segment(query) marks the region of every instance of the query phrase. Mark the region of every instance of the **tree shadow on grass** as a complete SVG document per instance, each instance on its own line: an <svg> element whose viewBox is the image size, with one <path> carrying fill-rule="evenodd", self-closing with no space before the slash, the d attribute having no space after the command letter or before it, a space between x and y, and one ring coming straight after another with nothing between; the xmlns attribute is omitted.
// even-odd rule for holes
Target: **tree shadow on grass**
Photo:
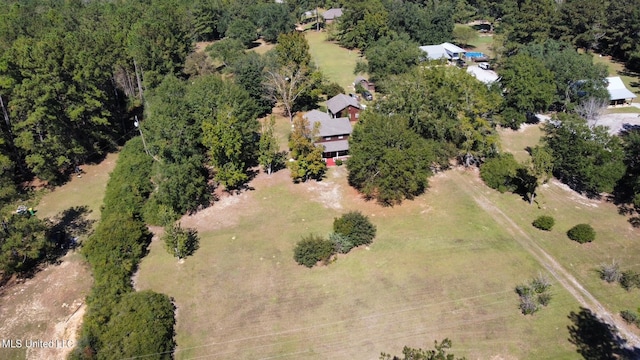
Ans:
<svg viewBox="0 0 640 360"><path fill-rule="evenodd" d="M88 235L90 233L92 226L96 221L87 218L92 211L86 206L75 206L62 211L51 219L52 226L49 232L49 237L56 245L54 251L48 257L49 261L55 263L59 262L59 258L65 255L68 250L76 247L79 237Z"/></svg>
<svg viewBox="0 0 640 360"><path fill-rule="evenodd" d="M572 323L568 328L570 336L569 341L577 347L577 351L586 360L632 359L637 359L640 355L640 349L636 348L631 349L627 347L626 340L620 337L614 327L606 323L597 317L591 310L581 307L578 313L572 311L568 317Z"/></svg>

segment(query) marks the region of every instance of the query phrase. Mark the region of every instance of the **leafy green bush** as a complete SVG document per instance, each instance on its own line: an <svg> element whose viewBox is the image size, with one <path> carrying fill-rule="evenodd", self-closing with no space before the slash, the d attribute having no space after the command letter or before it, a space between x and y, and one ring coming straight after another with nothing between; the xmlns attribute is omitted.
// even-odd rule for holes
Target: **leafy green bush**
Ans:
<svg viewBox="0 0 640 360"><path fill-rule="evenodd" d="M329 235L329 239L334 245L335 251L339 253L344 254L348 253L354 246L352 242L349 237L343 235L338 233L332 233Z"/></svg>
<svg viewBox="0 0 640 360"><path fill-rule="evenodd" d="M633 289L635 287L640 287L640 274L632 270L628 270L623 272L622 273L619 280L620 284L625 290L629 291Z"/></svg>
<svg viewBox="0 0 640 360"><path fill-rule="evenodd" d="M185 229L180 226L180 224L170 224L165 227L165 233L163 236L163 240L167 251L174 256L181 259L191 255L199 248L199 240L196 229L189 228Z"/></svg>
<svg viewBox="0 0 640 360"><path fill-rule="evenodd" d="M489 159L480 166L480 176L486 185L503 193L507 191L514 191L517 187L516 179L517 175L517 171L520 166L511 153L505 153Z"/></svg>
<svg viewBox="0 0 640 360"><path fill-rule="evenodd" d="M0 234L0 271L6 276L16 273L20 273L27 272L33 269L39 262L55 252L55 243L48 238L49 227L46 221L42 220L35 216L29 215L12 214L11 216L2 220L3 230Z"/></svg>
<svg viewBox="0 0 640 360"><path fill-rule="evenodd" d="M134 292L124 295L119 303L115 306L114 313L102 337L103 346L103 353L109 354L109 358L118 359L130 358L144 354L154 354L154 358L161 359L173 359L172 354L175 344L173 339L174 315L174 307L168 296L148 291Z"/></svg>
<svg viewBox="0 0 640 360"><path fill-rule="evenodd" d="M294 258L297 263L310 268L317 264L320 261L327 262L334 253L334 243L319 236L313 234L302 238L297 244L294 250Z"/></svg>
<svg viewBox="0 0 640 360"><path fill-rule="evenodd" d="M335 233L340 234L349 238L355 247L366 244L370 244L376 235L376 227L370 222L368 218L361 213L356 211L344 214L342 217L334 219L333 229Z"/></svg>
<svg viewBox="0 0 640 360"><path fill-rule="evenodd" d="M330 82L332 83L326 83L322 85L322 90L327 97L327 99L329 99L337 95L345 93L344 89L338 84L334 82Z"/></svg>
<svg viewBox="0 0 640 360"><path fill-rule="evenodd" d="M578 224L572 228L567 232L567 236L572 240L582 243L592 242L595 238L596 234L594 230L590 225L586 224Z"/></svg>
<svg viewBox="0 0 640 360"><path fill-rule="evenodd" d="M541 230L550 231L555 224L555 221L553 217L549 216L543 215L534 220L532 224L535 227Z"/></svg>
<svg viewBox="0 0 640 360"><path fill-rule="evenodd" d="M335 159L337 160L335 162L336 166L340 166L343 165L343 160L339 159Z"/></svg>

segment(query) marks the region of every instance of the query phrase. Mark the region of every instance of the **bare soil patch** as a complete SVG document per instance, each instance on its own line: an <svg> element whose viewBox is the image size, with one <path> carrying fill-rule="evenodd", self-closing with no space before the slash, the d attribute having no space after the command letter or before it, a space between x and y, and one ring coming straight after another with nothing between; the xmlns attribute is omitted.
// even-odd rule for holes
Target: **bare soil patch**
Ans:
<svg viewBox="0 0 640 360"><path fill-rule="evenodd" d="M21 340L25 347L16 351L15 356L26 350L25 357L29 359L65 359L75 343L84 312L84 300L89 291L92 280L87 266L78 254L70 253L64 257L59 265L52 265L45 268L33 277L22 282L9 284L2 288L2 295L0 299L0 316L3 320L0 330L0 339ZM25 340L40 341L58 341L53 349L36 348L26 349Z"/></svg>

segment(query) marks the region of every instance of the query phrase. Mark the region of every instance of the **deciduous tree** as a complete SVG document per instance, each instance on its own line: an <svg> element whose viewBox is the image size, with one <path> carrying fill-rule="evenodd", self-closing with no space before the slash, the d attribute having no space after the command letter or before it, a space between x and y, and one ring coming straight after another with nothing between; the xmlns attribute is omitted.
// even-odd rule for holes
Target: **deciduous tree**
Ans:
<svg viewBox="0 0 640 360"><path fill-rule="evenodd" d="M272 116L267 120L265 120L262 126L262 130L259 143L259 155L258 160L265 172L270 175L272 173L273 169L283 165L282 162L283 158L280 154L277 140L274 135L275 118Z"/></svg>
<svg viewBox="0 0 640 360"><path fill-rule="evenodd" d="M290 137L289 144L292 157L295 161L288 163L291 172L291 176L294 181L306 181L310 179L314 179L318 180L322 178L326 170L326 165L322 157L323 149L322 145L315 145L314 142L318 132L318 128L311 127L309 121L299 115L293 120L293 130Z"/></svg>
<svg viewBox="0 0 640 360"><path fill-rule="evenodd" d="M596 195L603 192L611 192L616 184L625 174L624 153L621 141L618 137L609 135L607 128L600 126L590 128L585 121L575 114L568 114L560 113L545 125L545 135L544 140L554 159L554 175L577 191L583 191L589 194Z"/></svg>
<svg viewBox="0 0 640 360"><path fill-rule="evenodd" d="M349 184L357 189L370 199L375 199L380 203L388 206L398 204L405 199L410 199L422 193L428 187L428 178L431 174L430 168L437 159L433 149L430 144L408 128L409 124L406 117L397 115L391 116L376 113L366 112L361 115L360 123L356 126L350 139L350 151L351 157L347 163Z"/></svg>

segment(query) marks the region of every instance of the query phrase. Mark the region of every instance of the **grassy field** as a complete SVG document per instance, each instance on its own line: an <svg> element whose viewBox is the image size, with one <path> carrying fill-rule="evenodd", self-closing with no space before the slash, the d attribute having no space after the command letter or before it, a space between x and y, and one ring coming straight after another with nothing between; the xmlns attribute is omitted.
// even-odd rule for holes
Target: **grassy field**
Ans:
<svg viewBox="0 0 640 360"><path fill-rule="evenodd" d="M326 32L307 31L305 34L310 48L312 59L330 81L338 83L348 92L353 91L352 83L356 76L353 72L355 68L357 61L363 61L364 59L357 50L349 50L341 47L335 43L326 41Z"/></svg>
<svg viewBox="0 0 640 360"><path fill-rule="evenodd" d="M538 144L538 141L543 133L540 125L526 125L515 131L508 129L500 129L499 132L503 149L504 150L512 153L518 162L523 162L530 157L526 147L532 147Z"/></svg>
<svg viewBox="0 0 640 360"><path fill-rule="evenodd" d="M100 164L83 166L82 168L84 172L80 178L74 177L66 184L49 193L42 198L37 206L38 216L43 218L48 217L52 217L61 212L74 206L87 206L90 211L88 218L94 220L99 219L103 196L110 173L114 166L117 159L117 154L109 154Z"/></svg>
<svg viewBox="0 0 640 360"><path fill-rule="evenodd" d="M533 317L519 315L514 287L539 273L541 267L459 188L457 177L471 176L463 172L453 171L434 179L432 191L416 200L394 208L383 208L363 201L346 185L345 168L333 168L324 183L292 185L286 173L278 173L269 181L257 179L254 191L244 194L235 207L225 205L208 213L207 218L213 222L235 214L235 219L214 230L201 232L201 247L195 255L181 264L167 254L158 241L152 244L150 253L143 261L137 283L139 288L160 291L174 297L177 304L177 359L186 359L203 356L221 359L250 358L368 359L377 357L381 351L399 353L404 345L428 347L434 339L452 338L456 353L471 358L572 358L574 349L566 340L569 311L577 310L577 303L559 286L553 287L553 303ZM310 233L325 234L330 231L333 218L350 209L359 209L369 216L379 229L378 237L369 249L358 249L327 266L309 269L296 265L292 258L292 249L301 236ZM326 200L326 194L335 194L334 199Z"/></svg>
<svg viewBox="0 0 640 360"><path fill-rule="evenodd" d="M630 225L625 216L618 215L616 206L604 200L594 200L583 197L554 180L540 188L537 204L529 206L517 195L499 193L487 190L488 196L506 212L512 215L512 219L533 236L540 239L540 245L565 266L579 281L614 313L618 313L621 309L637 309L637 290L628 292L616 285L609 285L600 280L596 271L600 264L616 260L623 270L630 269L640 271L640 263L637 255L640 251L640 233ZM505 130L501 135L505 149L518 154L527 146L532 146L538 143L542 131L531 130L526 132ZM568 239L565 232L578 223L590 223L597 232L597 238L593 243L581 245ZM543 214L552 215L556 220L556 224L552 232L541 232L529 225L536 217Z"/></svg>

